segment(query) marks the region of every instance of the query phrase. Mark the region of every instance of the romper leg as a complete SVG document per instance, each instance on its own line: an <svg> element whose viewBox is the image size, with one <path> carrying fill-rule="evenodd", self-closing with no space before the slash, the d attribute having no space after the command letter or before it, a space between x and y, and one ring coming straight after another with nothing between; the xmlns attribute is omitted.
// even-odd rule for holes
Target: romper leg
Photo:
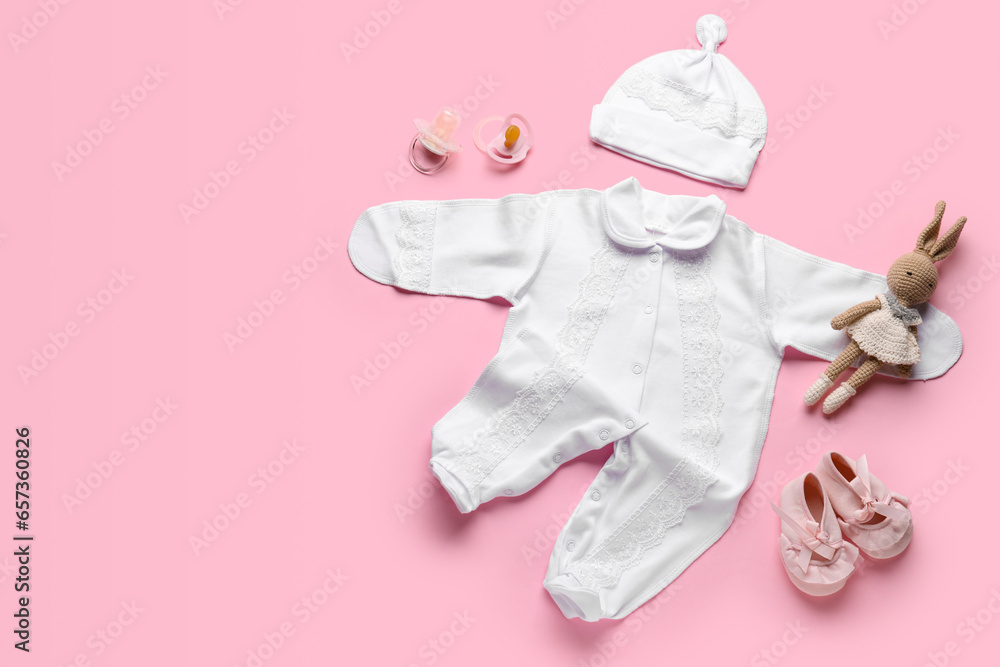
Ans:
<svg viewBox="0 0 1000 667"><path fill-rule="evenodd" d="M623 618L663 589L724 533L734 515L742 493L752 480L754 466L748 465L746 447L742 456L721 457L716 472L698 451L685 452L677 432L651 431L648 427L616 442L615 452L599 473L555 541L544 585L565 617L588 621Z"/></svg>
<svg viewBox="0 0 1000 667"><path fill-rule="evenodd" d="M564 463L586 452L601 448L643 427L647 422L637 411L606 391L601 382L590 373L574 374L550 363L555 354L546 352L542 341L531 340L532 333L526 335L531 345L513 344L507 360L516 359L519 363L508 363L515 372L488 369L467 398L437 423L432 431L430 469L448 492L461 512L466 513L495 498L520 496L539 484Z"/></svg>

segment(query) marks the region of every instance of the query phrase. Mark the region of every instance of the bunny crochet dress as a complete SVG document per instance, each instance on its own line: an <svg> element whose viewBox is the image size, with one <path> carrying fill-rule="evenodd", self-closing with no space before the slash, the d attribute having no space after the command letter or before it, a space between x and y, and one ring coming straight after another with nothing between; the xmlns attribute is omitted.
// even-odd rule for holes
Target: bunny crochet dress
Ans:
<svg viewBox="0 0 1000 667"><path fill-rule="evenodd" d="M729 214L720 198L668 195L643 189L633 178L603 190L561 190L491 199L391 202L364 211L352 230L347 250L357 270L373 280L414 292L483 298L501 297L511 304L499 349L465 397L436 423L430 433L430 468L461 512L471 512L490 500L523 495L576 456L611 445L613 450L554 543L544 585L565 616L593 620L625 617L671 582L729 528L741 497L753 480L767 427L777 374L786 345L829 360L845 348L846 335L829 327L829 315L886 289L886 278L802 252L753 230ZM941 375L959 359L961 340L953 320L925 304L927 350L910 377L921 380ZM386 293L385 299L411 299L411 295ZM426 442L427 434L414 434L415 443Z"/></svg>
<svg viewBox="0 0 1000 667"><path fill-rule="evenodd" d="M847 327L846 331L865 353L885 363L894 364L914 364L920 361L920 350L916 337L909 327L921 324L922 320L917 309L902 306L890 290L877 296L881 308L865 315Z"/></svg>

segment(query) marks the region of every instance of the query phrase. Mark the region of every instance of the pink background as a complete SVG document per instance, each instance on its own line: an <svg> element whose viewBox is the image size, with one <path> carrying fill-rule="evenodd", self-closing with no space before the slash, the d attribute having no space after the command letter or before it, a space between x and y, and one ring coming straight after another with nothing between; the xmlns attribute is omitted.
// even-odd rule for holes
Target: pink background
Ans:
<svg viewBox="0 0 1000 667"><path fill-rule="evenodd" d="M0 305L5 313L0 398L6 455L0 457L1 541L11 546L15 427L32 428L32 654L12 650L13 546L0 547L0 663L60 665L478 665L803 664L984 665L1000 651L1000 579L991 477L1000 463L996 445L996 183L996 3L848 1L833 4L747 0L705 2L388 0L337 3L187 0L167 3L10 0L2 10L3 143L0 178ZM833 420L804 408L800 397L824 363L792 354L782 368L761 466L734 528L658 597L623 622L566 621L541 585L553 536L609 452L605 450L568 464L532 493L461 516L428 472L431 426L464 395L498 346L506 308L496 304L406 294L368 281L349 264L345 240L363 208L390 200L490 197L562 187L604 188L634 174L649 190L724 197L731 215L804 250L880 273L911 244L939 198L970 221L957 251L943 266L936 302L964 331L965 355L943 379L905 385L880 377ZM730 28L722 49L754 84L769 112L768 144L745 192L721 189L638 163L592 145L586 134L592 107L625 68L656 52L693 45L695 20L704 13L723 14ZM779 491L774 480L803 473L827 448L869 457L874 473L912 499L917 536L901 560L868 567L833 599L807 599L791 587L777 557L778 519L762 506ZM460 107L465 151L433 178L401 171L413 125L447 103ZM531 119L538 141L527 161L514 170L499 169L473 149L472 128L481 117L518 111ZM404 332L412 340L358 392L350 380ZM342 51L374 19L386 22L353 54ZM855 228L859 207L873 212L866 229ZM258 325L237 344L241 317Z"/></svg>

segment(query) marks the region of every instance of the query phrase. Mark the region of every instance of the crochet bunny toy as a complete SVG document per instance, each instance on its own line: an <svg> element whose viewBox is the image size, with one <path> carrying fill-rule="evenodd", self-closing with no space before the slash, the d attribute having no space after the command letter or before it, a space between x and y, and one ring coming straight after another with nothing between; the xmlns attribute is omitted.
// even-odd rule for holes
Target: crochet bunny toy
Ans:
<svg viewBox="0 0 1000 667"><path fill-rule="evenodd" d="M942 237L938 237L946 202L938 201L933 221L919 234L915 250L900 257L892 265L887 275L888 291L869 301L858 304L833 318L830 325L837 330L845 329L852 341L807 391L804 398L807 405L814 405L834 383L837 377L863 354L869 356L853 374L827 397L823 404L823 413L830 414L838 409L885 364L897 364L900 377L908 377L921 356L915 332L922 320L914 306L926 302L934 292L938 282L938 274L934 264L948 256L956 246L967 217L961 217Z"/></svg>

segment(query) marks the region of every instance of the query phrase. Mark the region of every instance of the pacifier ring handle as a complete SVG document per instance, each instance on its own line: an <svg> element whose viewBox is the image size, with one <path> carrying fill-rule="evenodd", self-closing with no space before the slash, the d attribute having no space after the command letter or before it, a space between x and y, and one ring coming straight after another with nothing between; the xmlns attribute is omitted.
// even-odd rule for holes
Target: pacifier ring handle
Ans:
<svg viewBox="0 0 1000 667"><path fill-rule="evenodd" d="M473 136L475 145L484 153L488 153L487 142L482 139L482 130L487 124L496 122L503 123L506 117L493 115L483 118L477 125L474 130Z"/></svg>
<svg viewBox="0 0 1000 667"><path fill-rule="evenodd" d="M415 153L417 144L422 136L418 133L414 138L411 144L409 154L410 165L419 172L423 174L433 174L440 170L445 165L451 154L445 153L439 161L427 166L421 164L417 161Z"/></svg>

